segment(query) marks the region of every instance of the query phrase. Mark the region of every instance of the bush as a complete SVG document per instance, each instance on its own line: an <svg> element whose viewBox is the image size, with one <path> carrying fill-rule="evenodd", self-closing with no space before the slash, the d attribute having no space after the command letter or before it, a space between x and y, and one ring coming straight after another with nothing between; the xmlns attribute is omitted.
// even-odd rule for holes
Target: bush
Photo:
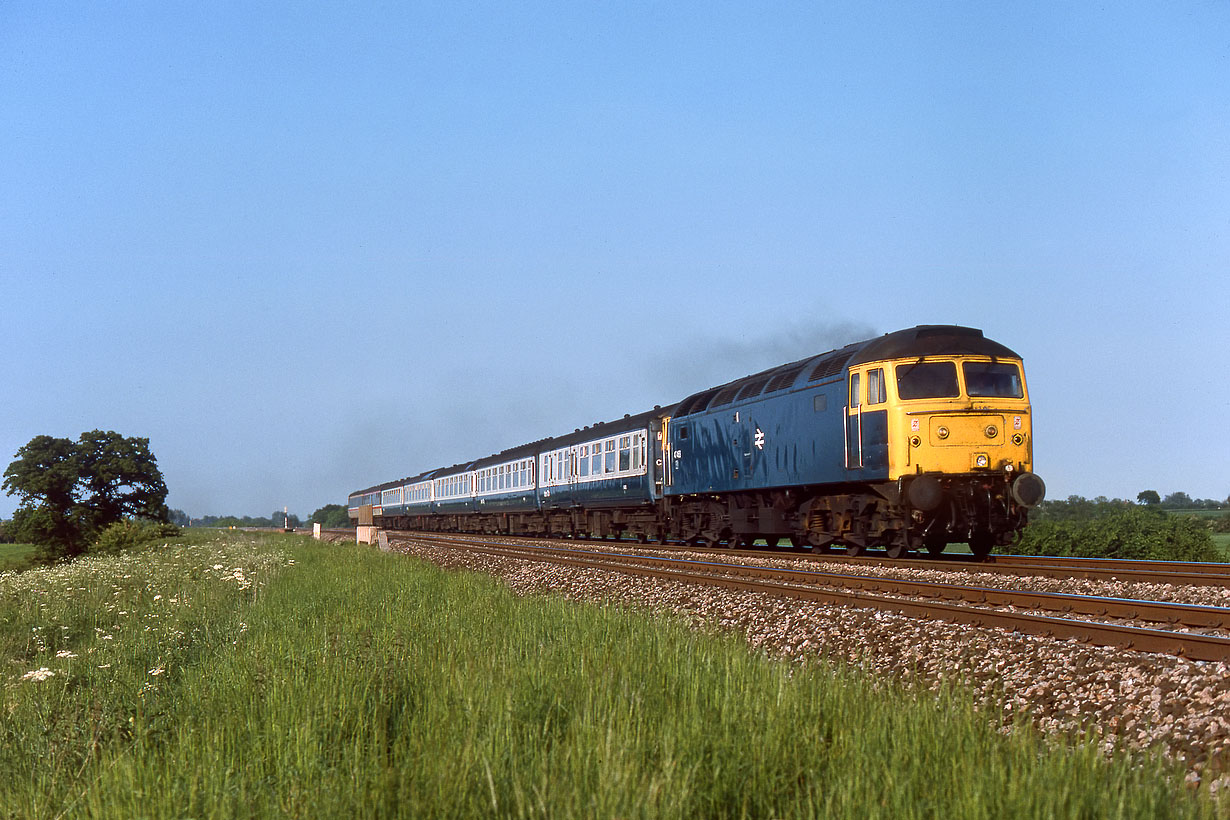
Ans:
<svg viewBox="0 0 1230 820"><path fill-rule="evenodd" d="M178 536L181 530L173 524L144 520L125 519L108 526L100 535L89 551L99 553L116 554L126 549L164 538Z"/></svg>
<svg viewBox="0 0 1230 820"><path fill-rule="evenodd" d="M1211 528L1213 532L1222 533L1230 532L1230 512L1216 518L1212 522Z"/></svg>
<svg viewBox="0 0 1230 820"><path fill-rule="evenodd" d="M1208 526L1190 517L1167 516L1164 512L1142 507L1125 507L1103 511L1095 517L1084 520L1051 520L1030 524L1010 549L1018 554L1132 559L1144 560L1221 561L1221 556L1214 545Z"/></svg>

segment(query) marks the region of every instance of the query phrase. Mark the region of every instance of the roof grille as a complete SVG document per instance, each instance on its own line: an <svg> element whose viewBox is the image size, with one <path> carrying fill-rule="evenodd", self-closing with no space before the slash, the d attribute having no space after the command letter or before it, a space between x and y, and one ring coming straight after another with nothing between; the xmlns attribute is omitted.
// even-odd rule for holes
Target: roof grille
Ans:
<svg viewBox="0 0 1230 820"><path fill-rule="evenodd" d="M734 400L740 389L741 382L735 382L723 388L716 394L708 405L708 409L712 409L730 404Z"/></svg>
<svg viewBox="0 0 1230 820"><path fill-rule="evenodd" d="M791 387L802 370L804 365L801 363L784 369L775 374L768 383L765 392L772 392Z"/></svg>
<svg viewBox="0 0 1230 820"><path fill-rule="evenodd" d="M763 376L754 379L746 383L739 392L737 396L737 400L742 400L756 396L762 393L769 380L769 376Z"/></svg>
<svg viewBox="0 0 1230 820"><path fill-rule="evenodd" d="M835 375L841 371L849 360L853 352L839 353L820 360L813 370L808 381L815 381Z"/></svg>

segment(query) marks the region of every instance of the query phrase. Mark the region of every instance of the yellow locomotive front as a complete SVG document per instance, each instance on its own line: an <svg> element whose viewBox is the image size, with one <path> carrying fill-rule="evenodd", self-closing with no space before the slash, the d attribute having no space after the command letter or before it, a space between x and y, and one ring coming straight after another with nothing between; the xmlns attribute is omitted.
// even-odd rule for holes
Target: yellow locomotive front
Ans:
<svg viewBox="0 0 1230 820"><path fill-rule="evenodd" d="M859 363L849 369L852 394L857 395L864 384L863 401L880 398L887 415L887 456L889 479L897 485L900 508L907 519L902 548L924 547L936 555L949 543L966 542L976 555L985 556L996 545L1009 544L1026 523L1028 509L1039 504L1045 493L1044 483L1033 472L1031 408L1020 358L984 354L963 354L948 351Z"/></svg>

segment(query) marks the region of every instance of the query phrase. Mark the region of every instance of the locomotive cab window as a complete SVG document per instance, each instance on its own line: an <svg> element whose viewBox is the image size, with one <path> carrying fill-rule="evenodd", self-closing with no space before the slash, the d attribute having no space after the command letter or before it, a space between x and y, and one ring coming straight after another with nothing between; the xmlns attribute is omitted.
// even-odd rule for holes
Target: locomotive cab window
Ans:
<svg viewBox="0 0 1230 820"><path fill-rule="evenodd" d="M849 391L849 407L854 408L861 406L860 374L856 373L850 374Z"/></svg>
<svg viewBox="0 0 1230 820"><path fill-rule="evenodd" d="M867 387L868 393L867 400L868 404L877 404L886 402L886 388L883 369L878 368L869 371L867 374Z"/></svg>
<svg viewBox="0 0 1230 820"><path fill-rule="evenodd" d="M1023 398L1023 388L1018 365L992 362L964 362L962 368L968 397Z"/></svg>
<svg viewBox="0 0 1230 820"><path fill-rule="evenodd" d="M960 396L955 362L918 362L910 364L901 364L897 366L896 371L898 394L901 400L940 398L954 398Z"/></svg>

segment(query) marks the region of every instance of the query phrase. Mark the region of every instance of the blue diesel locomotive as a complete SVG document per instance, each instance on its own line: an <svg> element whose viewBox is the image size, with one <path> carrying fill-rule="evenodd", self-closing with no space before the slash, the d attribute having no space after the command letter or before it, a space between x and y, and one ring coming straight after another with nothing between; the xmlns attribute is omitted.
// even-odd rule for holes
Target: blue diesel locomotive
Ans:
<svg viewBox="0 0 1230 820"><path fill-rule="evenodd" d="M855 556L870 547L884 547L892 558L920 548L937 555L950 543L966 542L977 557L1011 541L1045 493L1043 481L1032 472L1032 423L1021 357L976 329L957 326L921 326L863 341L699 392L675 404L507 450L475 461L434 470L351 493L347 507L353 520L383 528L592 538L635 536L638 540L743 545L759 539L806 548L841 548Z"/></svg>

